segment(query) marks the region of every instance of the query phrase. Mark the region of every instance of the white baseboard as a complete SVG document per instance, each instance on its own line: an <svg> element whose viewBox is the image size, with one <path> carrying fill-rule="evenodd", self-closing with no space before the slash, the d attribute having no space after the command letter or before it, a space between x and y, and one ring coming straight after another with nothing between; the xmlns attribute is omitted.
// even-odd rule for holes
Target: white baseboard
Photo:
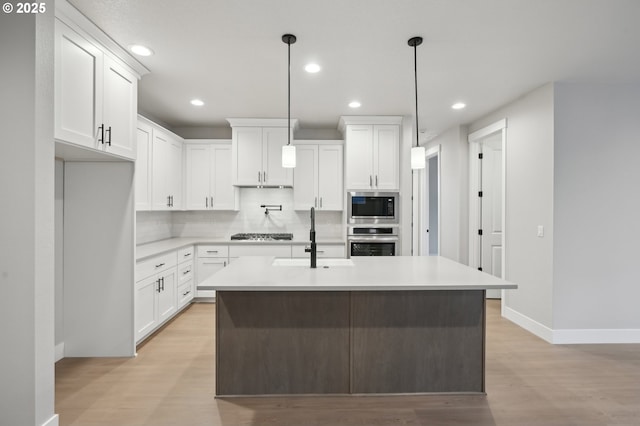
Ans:
<svg viewBox="0 0 640 426"><path fill-rule="evenodd" d="M60 343L55 346L55 361L53 362L57 362L63 358L64 358L64 342Z"/></svg>
<svg viewBox="0 0 640 426"><path fill-rule="evenodd" d="M41 426L59 426L59 418L58 414L54 414L49 420L42 424L44 425Z"/></svg>
<svg viewBox="0 0 640 426"><path fill-rule="evenodd" d="M561 329L553 330L510 308L503 306L502 312L503 316L521 327L546 341L553 344L635 344L640 343L640 329Z"/></svg>
<svg viewBox="0 0 640 426"><path fill-rule="evenodd" d="M554 330L554 338L553 343L560 344L635 344L640 343L640 329L563 329L559 330Z"/></svg>
<svg viewBox="0 0 640 426"><path fill-rule="evenodd" d="M503 309L502 310L503 316L521 327L546 341L553 344L553 330L534 320L510 308L503 305Z"/></svg>

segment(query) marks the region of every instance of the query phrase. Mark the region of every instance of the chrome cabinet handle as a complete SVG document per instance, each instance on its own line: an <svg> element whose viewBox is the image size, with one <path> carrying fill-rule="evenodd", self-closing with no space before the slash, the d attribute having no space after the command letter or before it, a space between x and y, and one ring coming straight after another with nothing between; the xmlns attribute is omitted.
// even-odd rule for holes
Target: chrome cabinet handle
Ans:
<svg viewBox="0 0 640 426"><path fill-rule="evenodd" d="M209 197L205 197L205 207L208 208Z"/></svg>
<svg viewBox="0 0 640 426"><path fill-rule="evenodd" d="M223 261L223 267L226 267L227 265L227 261Z"/></svg>
<svg viewBox="0 0 640 426"><path fill-rule="evenodd" d="M183 292L183 297L188 295L191 291L189 291L191 290L187 291L184 293Z"/></svg>
<svg viewBox="0 0 640 426"><path fill-rule="evenodd" d="M164 277L163 277L159 280L161 280L162 290L163 291L165 290L164 285Z"/></svg>
<svg viewBox="0 0 640 426"><path fill-rule="evenodd" d="M158 283L157 291L159 294L161 290L160 289L160 279L159 279L157 280L156 281L157 285Z"/></svg>
<svg viewBox="0 0 640 426"><path fill-rule="evenodd" d="M375 178L375 186L378 187L378 175L376 175Z"/></svg>
<svg viewBox="0 0 640 426"><path fill-rule="evenodd" d="M186 270L188 271L183 272L183 275L185 275L191 272L191 270Z"/></svg>
<svg viewBox="0 0 640 426"><path fill-rule="evenodd" d="M111 145L111 127L110 125L106 131L106 134L107 132L109 137L108 139L105 143L109 145L110 147Z"/></svg>
<svg viewBox="0 0 640 426"><path fill-rule="evenodd" d="M263 182L266 183L267 178L266 171L263 171Z"/></svg>
<svg viewBox="0 0 640 426"><path fill-rule="evenodd" d="M208 250L205 252L210 253L218 253L218 250Z"/></svg>
<svg viewBox="0 0 640 426"><path fill-rule="evenodd" d="M183 255L183 257L187 257L191 256L192 253L187 253Z"/></svg>
<svg viewBox="0 0 640 426"><path fill-rule="evenodd" d="M261 173L262 172L258 171L258 181L260 184L261 180Z"/></svg>
<svg viewBox="0 0 640 426"><path fill-rule="evenodd" d="M212 209L213 207L213 201L214 197L212 195L210 198L210 205Z"/></svg>
<svg viewBox="0 0 640 426"><path fill-rule="evenodd" d="M370 174L370 187L374 186L373 185L372 181L372 177Z"/></svg>
<svg viewBox="0 0 640 426"><path fill-rule="evenodd" d="M314 206L315 207L319 206L318 205L318 197L315 197Z"/></svg>
<svg viewBox="0 0 640 426"><path fill-rule="evenodd" d="M157 265L154 266L157 268L158 268L165 265L165 263L161 263Z"/></svg>
<svg viewBox="0 0 640 426"><path fill-rule="evenodd" d="M170 196L167 196L167 206L170 207Z"/></svg>
<svg viewBox="0 0 640 426"><path fill-rule="evenodd" d="M99 126L98 131L100 132L100 136L98 140L101 144L104 144L104 124L103 124Z"/></svg>
<svg viewBox="0 0 640 426"><path fill-rule="evenodd" d="M323 206L323 197L320 197L320 208L324 207Z"/></svg>

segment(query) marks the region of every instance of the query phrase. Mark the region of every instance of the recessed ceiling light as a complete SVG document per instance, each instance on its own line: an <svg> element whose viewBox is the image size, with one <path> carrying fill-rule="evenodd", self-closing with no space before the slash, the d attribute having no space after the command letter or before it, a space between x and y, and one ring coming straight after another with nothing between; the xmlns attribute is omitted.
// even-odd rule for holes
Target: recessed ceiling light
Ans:
<svg viewBox="0 0 640 426"><path fill-rule="evenodd" d="M149 56L153 55L154 52L149 48L145 46L141 45L133 45L129 46L129 48L133 53L138 55L141 56Z"/></svg>
<svg viewBox="0 0 640 426"><path fill-rule="evenodd" d="M305 66L305 71L307 71L309 73L316 73L320 71L321 69L321 68L318 64L312 63L310 63Z"/></svg>
<svg viewBox="0 0 640 426"><path fill-rule="evenodd" d="M361 105L361 103L357 101L353 101L349 103L348 106L352 108L359 108Z"/></svg>
<svg viewBox="0 0 640 426"><path fill-rule="evenodd" d="M459 109L464 109L466 106L466 104L461 102L459 102L452 105L452 109L461 110Z"/></svg>
<svg viewBox="0 0 640 426"><path fill-rule="evenodd" d="M198 99L194 99L190 101L191 104L195 106L203 106L204 104L204 102L202 100Z"/></svg>

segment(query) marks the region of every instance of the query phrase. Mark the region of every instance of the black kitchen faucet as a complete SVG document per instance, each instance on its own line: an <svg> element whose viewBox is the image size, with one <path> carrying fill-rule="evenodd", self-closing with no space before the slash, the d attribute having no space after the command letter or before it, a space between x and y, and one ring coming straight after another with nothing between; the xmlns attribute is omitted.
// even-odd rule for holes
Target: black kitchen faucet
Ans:
<svg viewBox="0 0 640 426"><path fill-rule="evenodd" d="M317 268L317 249L316 242L315 219L315 208L311 206L310 215L311 219L310 240L310 247L305 247L305 252L310 253L310 268Z"/></svg>

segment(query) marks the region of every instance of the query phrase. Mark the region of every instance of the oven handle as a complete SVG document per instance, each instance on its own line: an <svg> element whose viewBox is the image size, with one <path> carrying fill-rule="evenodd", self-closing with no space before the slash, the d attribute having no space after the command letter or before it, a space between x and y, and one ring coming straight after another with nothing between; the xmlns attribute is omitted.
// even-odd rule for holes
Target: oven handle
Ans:
<svg viewBox="0 0 640 426"><path fill-rule="evenodd" d="M359 242L398 242L400 237L394 236L358 236L356 237L352 236L348 236L347 239L349 243L354 242L358 243Z"/></svg>

